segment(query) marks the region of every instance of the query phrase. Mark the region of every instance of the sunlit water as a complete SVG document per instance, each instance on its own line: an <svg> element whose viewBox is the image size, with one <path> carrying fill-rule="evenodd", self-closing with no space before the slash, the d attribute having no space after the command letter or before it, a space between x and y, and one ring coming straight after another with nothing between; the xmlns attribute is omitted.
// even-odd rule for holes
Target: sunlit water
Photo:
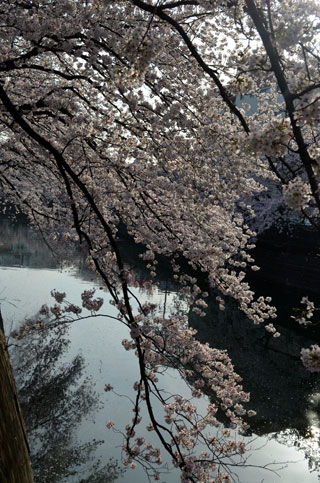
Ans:
<svg viewBox="0 0 320 483"><path fill-rule="evenodd" d="M99 317L74 323L69 330L70 345L62 360L56 361L60 368L62 363L67 366L79 352L84 356L86 366L82 380L88 374L96 384L94 388L100 399L100 408L79 423L72 425L72 444L77 445L94 440L105 440L98 448L94 457L106 462L111 458L121 460L122 436L105 427L107 421L111 419L115 422L115 426L122 430L132 417L132 406L127 398L104 392L104 385L109 382L119 394L134 397L133 384L139 377L137 360L132 352L125 351L121 345L121 340L128 336L127 329L117 321L103 317ZM80 304L80 294L83 290L95 287L100 297L102 293L106 301L102 312L115 317L117 312L108 302L108 295L101 290L95 277L88 272L75 267L62 270L58 268L45 269L48 254L41 245L35 246L33 241L21 240L18 247L9 243L10 233L6 230L1 253L1 279L0 291L1 309L7 333L19 327L24 318L34 315L44 303L52 304L50 292L53 288L66 293L69 301ZM234 472L242 483L274 483L279 481L286 483L304 483L319 482L317 471L310 472L307 461L317 460L319 448L319 391L310 387L309 401L306 402L305 417L309 426L308 436L301 436L293 424L286 423L281 431L273 432L271 423L269 431L262 431L257 420L256 424L259 437L254 434L248 440L253 441L247 465L252 465L243 469L235 467ZM161 381L161 386L169 392L189 395L189 390L176 371L169 369ZM147 477L140 467L133 470L129 469L117 478L117 482L136 483L148 482ZM173 304L175 293L165 293L159 289L152 294L152 300L161 306ZM66 479L62 476L55 481L61 483L78 482L86 476L86 461L84 461L79 473ZM179 482L179 474L171 469L160 477L163 483ZM149 423L146 419L145 424L141 424L141 435L156 443L152 433L143 432L143 428ZM277 463L268 470L260 468L271 463ZM140 299L144 300L148 295L137 292ZM255 361L252 361L251 371L255 371ZM53 262L48 259L49 268L53 266ZM46 483L41 477L37 480L41 483ZM16 237L18 232L12 232L12 237ZM203 406L208 398L204 397L202 402ZM28 244L28 256L24 255Z"/></svg>

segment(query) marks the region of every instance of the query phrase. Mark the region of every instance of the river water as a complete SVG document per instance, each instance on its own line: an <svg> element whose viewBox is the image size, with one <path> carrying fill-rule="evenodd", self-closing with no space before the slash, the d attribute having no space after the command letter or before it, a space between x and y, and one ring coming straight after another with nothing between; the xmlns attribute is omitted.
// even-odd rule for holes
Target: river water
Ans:
<svg viewBox="0 0 320 483"><path fill-rule="evenodd" d="M12 359L21 393L21 398L28 427L37 483L102 483L110 482L143 483L149 480L141 468L131 469L123 468L121 461L122 435L106 428L106 422L112 419L121 430L132 417L132 407L128 397L134 397L133 384L139 377L137 360L132 352L125 351L120 342L128 336L127 329L116 321L105 317L97 317L78 322L47 336L29 334L19 340L9 338ZM316 341L304 333L291 331L284 323L281 338L271 341L261 329L252 326L231 302L224 312L219 312L213 298L209 304L207 317L200 319L190 315L190 324L198 330L198 337L214 347L227 348L237 371L244 378L244 389L251 392L250 406L258 412L251 422L251 434L245 438L249 446L247 468L233 467L235 482L239 476L241 483L310 483L319 482L320 390L319 376L305 372L299 360L299 347L308 346ZM116 311L108 302L108 295L102 290L96 277L85 267L80 254L75 254L66 266L59 265L45 245L34 237L27 225L22 222L15 225L3 219L0 226L0 299L6 334L24 324L26 318L34 316L42 304L54 304L49 292L53 289L66 293L69 301L80 304L80 293L93 287L105 300L103 313L116 317ZM185 310L184 303L176 297L175 288L160 274L159 286L152 294L136 292L142 301L148 299L160 305L160 311ZM169 392L189 395L189 389L174 369L168 369L160 382L162 387ZM168 471L160 475L163 483L179 482L179 475L167 463ZM104 392L105 383L110 383L121 396ZM135 267L142 278L147 276L142 267ZM143 435L156 444L152 432ZM203 407L210 398L209 394L203 397Z"/></svg>

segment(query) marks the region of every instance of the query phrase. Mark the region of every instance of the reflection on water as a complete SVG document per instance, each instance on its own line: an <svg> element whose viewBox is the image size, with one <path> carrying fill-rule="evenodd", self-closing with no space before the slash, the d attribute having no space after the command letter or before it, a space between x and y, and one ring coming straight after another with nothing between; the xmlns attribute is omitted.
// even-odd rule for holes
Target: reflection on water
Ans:
<svg viewBox="0 0 320 483"><path fill-rule="evenodd" d="M250 405L258 410L257 416L251 419L250 426L255 433L261 435L290 428L296 428L301 434L305 434L309 425L306 410L310 396L319 386L319 376L306 371L301 362L299 355L301 347L307 347L311 344L313 339L306 334L295 334L284 327L280 329L282 336L276 340L260 328L253 325L243 314L236 310L234 303L230 301L224 312L220 312L215 302L212 298L208 303L207 317L200 319L190 315L190 324L198 330L198 336L202 341L206 341L219 348L226 348L238 373L243 376L244 389L251 393Z"/></svg>
<svg viewBox="0 0 320 483"><path fill-rule="evenodd" d="M31 368L35 364L43 365L44 374L36 380L35 388L39 396L27 395L28 381L37 376L37 370L22 377L21 394L25 401L44 401L39 407L35 404L37 417L43 421L54 415L54 408L63 418L59 439L59 425L54 416L49 431L36 430L31 444L39 455L39 464L51 455L69 478L41 479L41 482L79 482L79 476L72 480L72 471L79 475L75 462L86 461L79 470L82 478L83 467L93 476L99 477L98 464L110 464L107 471L111 479L83 480L90 482L105 482L117 478L119 482L140 483L147 480L137 471L120 475L115 460L107 462L110 457L119 459L120 451L114 447L121 444L121 439L112 439L104 428L106 420L110 419L109 411L115 412L115 419L123 424L123 411L130 410L123 406L120 412L119 401L104 399L103 408L99 408L99 399L86 379L89 370L93 373L99 395L106 382L122 385L121 393L136 379L133 373L136 369L129 355L114 347L125 334L115 325L108 325L107 333L104 321L96 321L89 331L84 325L70 328L71 350L66 342L67 333L55 338L55 344L48 344L45 338L39 342L43 352L39 360L31 352L36 345L30 341L32 348L25 349L32 362L26 365ZM260 446L267 441L266 436L272 441L251 460L254 464L264 464L271 459L281 461L296 461L306 457L311 473L301 463L281 472L281 481L288 483L315 482L316 474L319 470L319 377L304 370L299 358L300 348L309 346L315 340L307 332L295 333L286 326L281 328L282 337L278 339L270 338L267 333L252 324L236 308L231 301L224 312L219 311L213 296L209 303L207 318L199 318L190 313L190 324L198 330L198 337L214 347L227 349L234 363L236 371L243 376L244 390L251 392L250 406L257 411L257 416L250 420L252 435L259 435L256 446ZM21 265L35 268L58 267L48 248L34 238L25 225L12 226L5 222L1 231L0 246L0 265L4 267ZM80 254L74 256L72 274L78 277L77 287L62 272L60 279L52 277L53 283L48 289L56 288L79 295L79 283L87 282L83 288L88 288L88 282L95 284L95 277L86 267ZM152 295L163 304L163 310L168 310L174 302L179 309L179 300L168 292L176 290L174 285L168 283L166 270L163 265L159 281L160 289ZM139 265L135 246L124 250L130 264L130 250L136 272L141 279L147 278L148 274L143 265ZM248 483L260 481L264 478L265 483L279 481L275 475L258 475L256 471L253 476L239 472L243 482ZM16 296L17 281L10 285L9 280L14 274L7 269L2 271L2 285L10 287L12 298ZM88 420L91 410L96 405L98 409L94 417L96 424L91 427ZM178 390L180 382L167 377L166 384ZM168 475L162 480L166 483L179 481L177 475ZM99 445L99 439L110 438L104 445ZM69 437L77 432L77 441ZM37 300L38 307L47 300ZM84 358L91 368L84 368ZM39 466L39 473L44 474L45 469ZM78 354L80 346L83 350L83 356ZM29 424L33 427L34 413ZM76 431L76 426L81 420L80 429ZM57 283L68 283L67 288ZM56 462L56 469L59 474L60 468ZM40 361L48 361L48 367ZM53 466L47 459L47 467ZM53 391L56 383L58 392ZM7 289L6 300L10 296Z"/></svg>
<svg viewBox="0 0 320 483"><path fill-rule="evenodd" d="M237 311L234 303L230 301L224 312L220 312L213 297L208 303L207 317L200 319L190 315L190 324L198 330L198 336L202 341L206 341L219 348L226 348L232 360L236 370L243 378L244 390L251 393L249 406L257 411L257 415L250 419L250 428L253 434L264 435L271 435L274 440L292 448L299 449L304 455L307 460L310 471L318 473L320 469L320 455L319 425L320 408L319 401L315 404L315 393L320 390L319 376L306 371L301 363L299 355L301 347L307 347L315 341L306 333L294 333L285 327L280 327L281 337L277 339L272 338L268 333L255 326L241 313Z"/></svg>
<svg viewBox="0 0 320 483"><path fill-rule="evenodd" d="M14 347L12 362L19 391L19 397L26 424L31 452L32 465L36 483L57 483L68 480L75 475L85 475L81 480L82 483L113 483L124 471L113 458L106 463L95 457L96 449L105 441L95 441L79 444L71 439L77 426L84 420L92 417L100 405L99 395L95 392L92 378L84 376L85 364L84 356L78 354L70 359L68 352L70 344L67 326L60 326L48 331L42 328L31 330L32 325L24 322L19 331L14 332L10 339ZM75 480L79 482L79 476Z"/></svg>
<svg viewBox="0 0 320 483"><path fill-rule="evenodd" d="M58 264L57 260L48 246L31 231L25 223L14 224L6 219L0 219L1 226L0 249L0 265L5 266L16 267L21 266L33 268L56 268Z"/></svg>

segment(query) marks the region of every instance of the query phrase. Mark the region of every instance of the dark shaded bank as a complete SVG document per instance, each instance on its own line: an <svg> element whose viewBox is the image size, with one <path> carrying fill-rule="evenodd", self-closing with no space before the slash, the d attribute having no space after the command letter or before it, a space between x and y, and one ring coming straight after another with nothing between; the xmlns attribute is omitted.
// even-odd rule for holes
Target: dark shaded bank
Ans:
<svg viewBox="0 0 320 483"><path fill-rule="evenodd" d="M303 291L307 294L320 297L320 237L318 231L309 226L303 225L292 225L284 228L281 232L276 228L272 228L260 235L253 253L257 265L261 267L260 271L248 276L255 283L263 282L275 283L280 286Z"/></svg>

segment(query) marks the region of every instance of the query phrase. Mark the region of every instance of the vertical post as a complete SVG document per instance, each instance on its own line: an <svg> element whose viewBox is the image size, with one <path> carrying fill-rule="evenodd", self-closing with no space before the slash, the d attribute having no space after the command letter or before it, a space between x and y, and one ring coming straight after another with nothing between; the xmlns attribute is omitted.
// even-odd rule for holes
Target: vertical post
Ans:
<svg viewBox="0 0 320 483"><path fill-rule="evenodd" d="M25 427L19 402L14 378L12 368L9 361L9 355L7 350L6 341L4 334L4 326L2 317L0 311L0 481L4 483L34 483L30 457Z"/></svg>

